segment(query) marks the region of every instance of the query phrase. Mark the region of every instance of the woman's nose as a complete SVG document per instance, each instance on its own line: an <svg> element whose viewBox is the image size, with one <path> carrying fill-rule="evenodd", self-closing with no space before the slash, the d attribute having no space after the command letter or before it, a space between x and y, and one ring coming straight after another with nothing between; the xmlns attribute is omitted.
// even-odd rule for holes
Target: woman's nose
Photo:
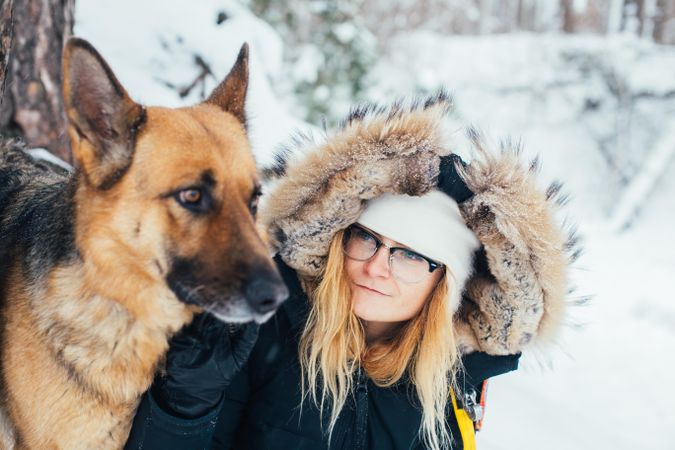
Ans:
<svg viewBox="0 0 675 450"><path fill-rule="evenodd" d="M369 260L365 261L364 269L369 276L376 277L381 277L386 278L390 276L390 254L387 248L382 245L373 256Z"/></svg>

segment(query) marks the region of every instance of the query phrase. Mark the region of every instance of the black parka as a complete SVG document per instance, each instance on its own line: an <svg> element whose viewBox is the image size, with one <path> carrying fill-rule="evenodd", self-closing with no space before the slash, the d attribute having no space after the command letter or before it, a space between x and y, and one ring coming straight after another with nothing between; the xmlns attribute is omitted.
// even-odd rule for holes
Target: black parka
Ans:
<svg viewBox="0 0 675 450"><path fill-rule="evenodd" d="M277 263L292 295L271 320L261 327L259 337L246 366L235 378L227 390L217 410L200 419L185 420L171 416L161 410L148 392L144 397L135 419L126 449L245 449L249 450L298 449L409 449L424 448L419 439L421 413L413 386L405 378L390 388L379 388L360 371L357 375L353 390L328 442L326 412L323 418L309 397L301 404L300 368L298 358L298 345L308 310L307 298L300 286L296 273L277 257ZM516 369L519 355L495 356L475 352L463 358L465 370L459 378L462 390L472 390L486 378ZM464 449L454 410L450 405L447 417L453 439L453 449Z"/></svg>

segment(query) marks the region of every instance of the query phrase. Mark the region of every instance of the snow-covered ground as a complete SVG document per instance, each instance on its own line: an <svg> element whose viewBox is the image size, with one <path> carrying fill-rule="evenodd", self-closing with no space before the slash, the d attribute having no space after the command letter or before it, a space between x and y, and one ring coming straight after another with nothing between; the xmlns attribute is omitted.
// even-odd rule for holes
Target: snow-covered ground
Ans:
<svg viewBox="0 0 675 450"><path fill-rule="evenodd" d="M675 389L671 381L675 367L675 238L675 159L663 158L668 165L652 192L647 190L638 215L627 230L619 231L609 221L625 194L618 171L610 168L600 153L620 145L632 151L619 153L626 178L635 177L653 148L664 142L672 142L673 96L660 101L649 96L675 91L675 50L619 35L611 39L587 36L525 35L473 37L454 37L417 33L401 37L391 48L398 49L373 68L371 97L377 101L446 85L456 98L458 130L463 124L476 124L495 140L507 136L522 138L527 156L539 153L543 158L543 180L562 179L573 197L569 210L582 231L586 252L572 274L580 294L595 296L589 305L573 308L570 322L557 347L546 350L546 357L525 355L519 371L491 381L485 426L477 437L480 449L641 449L666 450L675 448ZM148 104L175 105L195 103L196 91L183 100L164 84L188 85L198 74L192 52L205 56L216 76L207 78L207 92L227 73L243 41L251 43L249 110L254 150L261 164L267 164L271 151L298 127L306 125L285 108L274 92L267 75L277 72L282 62L283 41L270 27L233 2L204 1L189 4L178 0L166 0L161 4L120 0L110 5L92 0L77 0L76 34L90 40L108 61L133 98ZM642 96L626 111L624 93ZM612 76L618 79L619 98L609 90ZM217 26L216 16L224 10L230 18ZM457 132L460 153L465 144Z"/></svg>
<svg viewBox="0 0 675 450"><path fill-rule="evenodd" d="M592 303L573 312L582 328L566 330L559 350L554 351L553 366L541 367L535 359L525 357L520 371L491 381L485 426L478 439L485 449L645 449L663 450L675 448L675 387L672 382L675 365L675 304L672 300L673 278L675 271L672 238L672 208L669 231L660 224L640 226L637 230L618 236L599 227L586 232L586 254L574 274L583 292L595 294ZM668 220L666 214L655 220Z"/></svg>

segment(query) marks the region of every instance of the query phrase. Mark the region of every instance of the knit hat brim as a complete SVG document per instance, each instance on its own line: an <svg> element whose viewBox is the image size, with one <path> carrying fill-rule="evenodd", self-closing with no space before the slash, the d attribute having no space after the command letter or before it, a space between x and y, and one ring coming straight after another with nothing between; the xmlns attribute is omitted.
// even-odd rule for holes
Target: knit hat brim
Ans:
<svg viewBox="0 0 675 450"><path fill-rule="evenodd" d="M358 222L377 233L411 248L421 254L445 265L454 278L455 294L459 294L471 273L473 256L480 243L474 234L466 225L461 215L457 204L452 198L437 190L433 190L424 195L416 196L384 194L368 202ZM459 305L459 295L453 295L453 311Z"/></svg>

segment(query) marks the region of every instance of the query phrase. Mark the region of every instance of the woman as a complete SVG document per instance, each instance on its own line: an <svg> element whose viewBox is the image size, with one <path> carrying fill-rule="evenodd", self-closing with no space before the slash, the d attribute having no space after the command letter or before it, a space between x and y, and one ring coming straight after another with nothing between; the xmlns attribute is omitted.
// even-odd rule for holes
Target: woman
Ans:
<svg viewBox="0 0 675 450"><path fill-rule="evenodd" d="M292 294L273 319L259 328L250 325L234 331L206 316L197 320L174 341L167 360L167 373L158 379L140 407L126 448L243 448L247 449L324 448L474 448L473 422L481 414L474 395L486 378L515 369L520 351L535 340L550 339L561 319L566 291L565 273L568 263L563 236L553 219L554 199L537 189L532 168L522 168L514 152L486 153L475 138L477 156L468 167L450 153L443 138L442 122L449 110L449 99L442 93L422 103L356 110L323 145L308 144L300 156L281 158L272 188L260 208L260 221L277 253L276 261Z"/></svg>

